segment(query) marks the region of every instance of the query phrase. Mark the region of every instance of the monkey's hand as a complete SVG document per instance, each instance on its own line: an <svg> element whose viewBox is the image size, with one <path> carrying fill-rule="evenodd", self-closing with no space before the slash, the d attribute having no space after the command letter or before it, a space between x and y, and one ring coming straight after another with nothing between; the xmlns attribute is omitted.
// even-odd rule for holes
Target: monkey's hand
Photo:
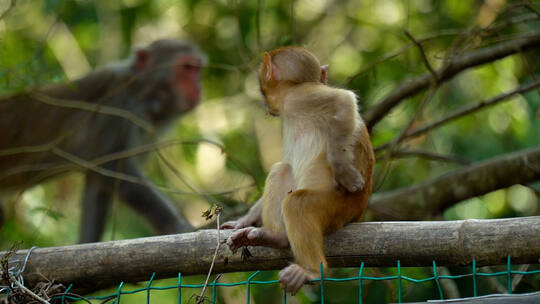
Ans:
<svg viewBox="0 0 540 304"><path fill-rule="evenodd" d="M262 223L261 223L260 219L249 214L246 215L236 220L230 221L223 223L220 227L220 229L232 229L236 230L247 227L260 227Z"/></svg>
<svg viewBox="0 0 540 304"><path fill-rule="evenodd" d="M224 223L220 226L220 229L233 229L235 230L251 226L248 222L242 220L242 217L241 219L230 221L228 221Z"/></svg>
<svg viewBox="0 0 540 304"><path fill-rule="evenodd" d="M236 220L226 222L220 226L220 229L232 229L236 230L247 227L262 227L262 199L260 199L252 206L247 214Z"/></svg>
<svg viewBox="0 0 540 304"><path fill-rule="evenodd" d="M334 164L335 178L337 183L341 185L350 192L355 192L363 189L365 184L365 180L363 176L353 165L349 164L338 163Z"/></svg>

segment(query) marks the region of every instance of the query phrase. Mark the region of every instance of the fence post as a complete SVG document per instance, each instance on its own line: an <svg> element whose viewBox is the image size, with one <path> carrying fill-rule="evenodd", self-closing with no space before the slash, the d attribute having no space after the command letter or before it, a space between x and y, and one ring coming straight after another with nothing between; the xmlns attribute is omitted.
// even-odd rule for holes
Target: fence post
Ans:
<svg viewBox="0 0 540 304"><path fill-rule="evenodd" d="M320 265L321 279L321 304L324 304L324 270L322 262Z"/></svg>
<svg viewBox="0 0 540 304"><path fill-rule="evenodd" d="M400 260L398 260L397 263L398 281L398 303L401 303L402 301L402 294L401 296L402 290L401 273Z"/></svg>
<svg viewBox="0 0 540 304"><path fill-rule="evenodd" d="M477 297L477 284L476 279L477 281L476 274L476 263L475 258L473 258L472 265L473 284L473 293L474 297Z"/></svg>
<svg viewBox="0 0 540 304"><path fill-rule="evenodd" d="M362 262L360 268L358 277L359 283L359 304L362 304L362 278L364 266L364 262Z"/></svg>
<svg viewBox="0 0 540 304"><path fill-rule="evenodd" d="M146 289L147 295L147 302L145 303L150 304L150 295L151 285L153 281L153 280L155 277L155 273L154 271L149 281L148 282Z"/></svg>
<svg viewBox="0 0 540 304"><path fill-rule="evenodd" d="M212 284L212 303L215 304L216 302L216 298L217 294L216 285L217 281L221 276L222 275L217 275Z"/></svg>
<svg viewBox="0 0 540 304"><path fill-rule="evenodd" d="M433 269L434 277L438 290L440 296L440 300L444 300L444 297L440 283L440 279L439 279L436 267L436 263L434 259L433 264Z"/></svg>
<svg viewBox="0 0 540 304"><path fill-rule="evenodd" d="M178 304L182 304L181 301L181 281L182 277L180 271L178 274Z"/></svg>
<svg viewBox="0 0 540 304"><path fill-rule="evenodd" d="M74 284L70 284L67 289L66 289L62 295L61 300L61 304L65 304L65 297L66 295L72 287L73 285Z"/></svg>
<svg viewBox="0 0 540 304"><path fill-rule="evenodd" d="M122 281L119 285L116 295L116 299L118 299L112 303L120 304L121 289L122 289L124 282Z"/></svg>
<svg viewBox="0 0 540 304"><path fill-rule="evenodd" d="M248 278L246 284L247 282L247 299L246 303L249 304L250 304L250 283L251 279L257 275L260 271L261 270L258 270L254 273Z"/></svg>
<svg viewBox="0 0 540 304"><path fill-rule="evenodd" d="M512 283L511 262L511 258L509 255L507 258L507 278L508 294L512 294Z"/></svg>

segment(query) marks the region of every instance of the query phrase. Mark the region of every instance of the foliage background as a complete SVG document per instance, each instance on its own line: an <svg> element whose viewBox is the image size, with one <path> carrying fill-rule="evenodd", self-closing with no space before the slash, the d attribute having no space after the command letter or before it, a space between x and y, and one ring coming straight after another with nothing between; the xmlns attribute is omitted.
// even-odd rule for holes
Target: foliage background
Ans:
<svg viewBox="0 0 540 304"><path fill-rule="evenodd" d="M532 14L530 10L505 0L467 1L443 0L302 0L292 1L182 0L97 0L0 0L0 93L11 93L30 87L76 78L99 66L128 57L132 48L163 37L186 37L198 43L208 55L210 62L203 76L203 104L166 130L160 140L171 138L187 140L210 139L224 145L226 154L216 145L203 142L166 148L163 152L200 191L214 193L233 191L219 199L249 204L258 196L271 164L280 160L280 121L265 115L258 89L256 70L263 51L284 45L297 44L311 49L323 63L330 65L329 84L354 90L358 95L362 112L370 108L401 81L427 71L417 49L413 47L390 59L374 65L378 60L410 43L402 31L407 30L416 38L436 36L422 44L433 67L440 67L459 36L469 29L495 24L513 16ZM409 147L419 148L459 157L473 162L509 152L540 145L539 92L534 90L496 106L458 120L408 143ZM21 248L65 245L76 242L79 216L78 202L83 178L82 173L71 173L12 196L7 207L8 220L0 232L0 249L6 249L15 242L22 242ZM417 122L430 121L458 108L504 92L533 79L538 75L539 57L529 53L509 57L466 71L440 88ZM462 202L444 212L438 219L494 218L535 215L540 214L537 185L517 185ZM415 184L463 166L453 162L436 162L420 158L395 159L389 167L378 162L376 192ZM106 240L147 236L152 234L150 227L133 212L119 203L115 203L105 236ZM399 105L375 128L372 140L376 146L399 135L416 111L421 96L416 96ZM486 40L479 37L459 46L457 53L509 39L517 33L540 29L539 20L507 26ZM144 161L146 174L157 184L179 191L190 192L152 153ZM198 194L180 195L170 193L170 197L195 225L205 225L201 214L211 204ZM373 303L395 299L395 288L378 281L367 287L367 301ZM327 294L330 303L344 303L357 295L353 284L330 284ZM405 301L437 298L435 286L408 286ZM272 303L280 298L279 290L275 287L257 287L252 298L257 303ZM221 302L233 303L245 295L245 289L220 289ZM302 303L316 301L319 287L307 288L293 300ZM540 281L532 279L525 282L524 290L540 290ZM157 303L174 299L175 294L155 293ZM246 274L227 274L222 281L245 280ZM470 295L470 282L458 282L463 295ZM413 276L428 276L431 270L409 269ZM393 269L369 269L374 274L392 274ZM357 269L335 271L336 275L354 275ZM275 278L276 272L264 272L258 279ZM231 159L238 160L248 171L236 165ZM486 283L480 286L488 293L491 287ZM540 10L538 3L532 2L533 7ZM187 279L199 282L200 278Z"/></svg>

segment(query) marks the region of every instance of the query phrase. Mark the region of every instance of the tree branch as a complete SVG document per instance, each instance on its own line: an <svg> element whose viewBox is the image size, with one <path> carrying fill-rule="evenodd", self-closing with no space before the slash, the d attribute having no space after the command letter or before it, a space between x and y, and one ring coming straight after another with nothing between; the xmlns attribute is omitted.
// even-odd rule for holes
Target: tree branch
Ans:
<svg viewBox="0 0 540 304"><path fill-rule="evenodd" d="M447 81L457 74L469 68L497 60L516 53L534 48L540 47L540 30L532 33L523 35L513 40L498 44L498 45L477 50L452 58L444 67L436 71L439 76L440 81ZM429 72L421 76L404 82L395 89L367 112L363 116L369 130L397 105L405 99L414 95L427 88L432 84L433 76Z"/></svg>
<svg viewBox="0 0 540 304"><path fill-rule="evenodd" d="M474 258L478 266L504 264L510 254L513 264L536 263L540 253L540 216L509 219L426 222L371 222L350 224L326 239L325 251L330 267L359 267L363 261L369 267L394 267L399 259L402 266L431 266L434 259L439 266L469 265ZM72 282L75 290L94 289L130 282L145 281L156 271L156 278L177 276L178 272L187 275L206 273L214 255L217 230L203 230L198 232L127 240L37 249L32 253L23 276L27 285L32 286L45 278L68 284ZM240 254L233 255L225 246L219 254L214 268L216 273L256 270L276 270L288 265L292 258L291 251L259 247L249 247L253 256L244 262ZM10 261L19 260L25 257L25 250L14 253ZM225 239L230 235L231 230L225 230L220 232ZM225 256L229 262L224 263Z"/></svg>
<svg viewBox="0 0 540 304"><path fill-rule="evenodd" d="M386 54L370 62L355 74L348 77L344 86L348 87L353 80L363 75L374 68L379 64L394 58L404 53L415 45L412 41L399 49ZM515 24L526 23L532 21L537 21L538 17L534 14L527 14L504 20L503 22L481 29L479 35L482 36L490 35L495 32L497 32L510 26ZM432 40L445 36L454 36L464 34L467 30L459 29L446 29L444 30L438 31L416 39L420 43L426 42Z"/></svg>
<svg viewBox="0 0 540 304"><path fill-rule="evenodd" d="M413 37L407 30L404 30L404 34L408 37L407 38L411 40L419 50L422 59L426 67L431 74L433 79L432 81L438 81L438 75L436 71L435 71L430 63L420 42Z"/></svg>
<svg viewBox="0 0 540 304"><path fill-rule="evenodd" d="M469 167L455 171L414 186L381 193L377 193L372 196L370 208L378 220L389 219L411 220L416 219L421 219L439 214L447 208L463 200L488 193L495 190L518 184L525 184L540 179L540 148L511 153L484 161Z"/></svg>
<svg viewBox="0 0 540 304"><path fill-rule="evenodd" d="M448 155L435 152L417 149L406 149L393 151L392 150L391 157L398 158L404 158L417 157L435 161L456 163L462 165L469 165L472 163L466 159L456 155Z"/></svg>
<svg viewBox="0 0 540 304"><path fill-rule="evenodd" d="M518 94L522 94L536 88L540 87L540 80L520 86L515 89L486 100L477 103L472 105L468 105L456 110L445 116L437 120L427 123L408 131L404 132L395 139L379 146L374 149L377 152L385 149L396 143L400 142L406 138L410 138L419 136L452 121L490 106L495 105L512 97Z"/></svg>

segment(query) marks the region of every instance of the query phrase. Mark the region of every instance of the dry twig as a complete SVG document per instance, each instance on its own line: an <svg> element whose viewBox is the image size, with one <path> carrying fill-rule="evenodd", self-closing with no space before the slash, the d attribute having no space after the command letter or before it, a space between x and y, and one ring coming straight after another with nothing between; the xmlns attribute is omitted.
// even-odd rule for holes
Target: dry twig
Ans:
<svg viewBox="0 0 540 304"><path fill-rule="evenodd" d="M220 230L220 223L221 207L217 206L216 205L214 212L216 216L217 234L217 242L216 246L210 267L200 296L198 297L197 302L198 304L203 303L204 299L204 294L208 285L209 279L212 273L213 268L215 264L215 261L221 245Z"/></svg>

